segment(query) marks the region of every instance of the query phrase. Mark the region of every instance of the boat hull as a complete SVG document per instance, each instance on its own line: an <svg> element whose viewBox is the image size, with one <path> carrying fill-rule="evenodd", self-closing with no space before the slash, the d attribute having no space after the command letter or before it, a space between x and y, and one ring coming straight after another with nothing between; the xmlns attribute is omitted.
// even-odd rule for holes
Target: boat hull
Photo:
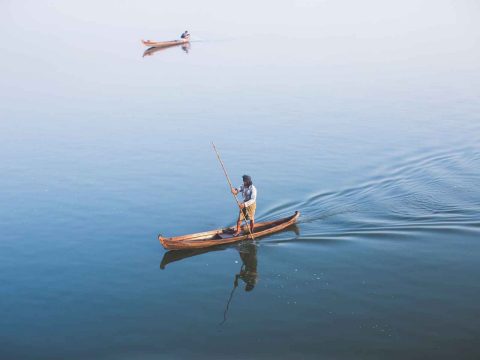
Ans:
<svg viewBox="0 0 480 360"><path fill-rule="evenodd" d="M179 39L181 40L166 41L162 42L158 42L147 40L148 41L142 40L142 42L145 46L152 47L167 47L174 46L187 43L189 42L189 39Z"/></svg>
<svg viewBox="0 0 480 360"><path fill-rule="evenodd" d="M168 238L159 235L158 238L165 249L172 250L193 249L197 249L238 242L244 240L250 239L251 237L246 226L243 226L243 235L233 237L234 227L219 229L200 233ZM300 214L297 210L294 215L274 221L257 223L254 229L253 237L257 238L278 232L296 223L296 222Z"/></svg>

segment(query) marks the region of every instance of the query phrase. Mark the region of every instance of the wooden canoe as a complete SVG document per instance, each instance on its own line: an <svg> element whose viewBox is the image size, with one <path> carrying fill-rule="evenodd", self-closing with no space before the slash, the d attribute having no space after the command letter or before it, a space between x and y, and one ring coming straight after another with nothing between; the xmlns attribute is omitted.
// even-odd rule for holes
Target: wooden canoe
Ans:
<svg viewBox="0 0 480 360"><path fill-rule="evenodd" d="M150 47L144 51L143 56L141 57L151 56L159 52L167 51L170 49L174 48L174 46L168 46L166 47ZM190 43L184 43L186 44L181 44L181 48L187 55L190 49Z"/></svg>
<svg viewBox="0 0 480 360"><path fill-rule="evenodd" d="M214 246L218 245L234 243L240 241L250 239L250 236L247 229L244 224L242 229L243 233L239 236L233 237L233 235L235 228L231 227L199 233L167 238L160 235L157 237L165 249L171 250L196 249ZM297 220L300 214L297 210L293 215L273 221L256 223L253 234L256 239L282 230L294 224Z"/></svg>
<svg viewBox="0 0 480 360"><path fill-rule="evenodd" d="M187 39L174 40L170 41L157 42L148 40L142 40L142 42L145 46L152 47L168 47L183 44L187 43L190 41L187 37Z"/></svg>

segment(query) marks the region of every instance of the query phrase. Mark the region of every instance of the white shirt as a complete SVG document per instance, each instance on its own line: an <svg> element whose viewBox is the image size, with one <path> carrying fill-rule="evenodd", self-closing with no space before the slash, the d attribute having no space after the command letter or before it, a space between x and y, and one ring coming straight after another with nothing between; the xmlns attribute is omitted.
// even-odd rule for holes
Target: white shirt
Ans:
<svg viewBox="0 0 480 360"><path fill-rule="evenodd" d="M242 193L244 204L247 207L255 203L256 201L257 194L257 190L254 185L252 185L247 188L245 188L243 184L241 186L237 188L237 191Z"/></svg>

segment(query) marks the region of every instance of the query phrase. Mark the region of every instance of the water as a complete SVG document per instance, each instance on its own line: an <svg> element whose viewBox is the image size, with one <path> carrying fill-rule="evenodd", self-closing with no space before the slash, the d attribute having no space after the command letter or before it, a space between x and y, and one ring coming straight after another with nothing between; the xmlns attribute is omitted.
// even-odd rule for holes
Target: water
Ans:
<svg viewBox="0 0 480 360"><path fill-rule="evenodd" d="M480 243L480 92L478 6L472 1L408 3L395 7L378 2L348 3L349 12L335 3L296 2L229 5L220 2L190 3L186 9L149 2L99 4L50 2L48 6L22 1L3 4L0 36L2 41L0 123L0 229L0 355L1 359L306 358L366 359L443 358L475 359L479 357ZM298 225L258 241L194 252L165 252L156 238L159 232L170 237L234 224L236 207L210 143L214 140L236 185L247 172L258 189L257 222L302 212ZM190 49L171 48L145 56L139 39L171 39L184 31L185 24L194 37Z"/></svg>

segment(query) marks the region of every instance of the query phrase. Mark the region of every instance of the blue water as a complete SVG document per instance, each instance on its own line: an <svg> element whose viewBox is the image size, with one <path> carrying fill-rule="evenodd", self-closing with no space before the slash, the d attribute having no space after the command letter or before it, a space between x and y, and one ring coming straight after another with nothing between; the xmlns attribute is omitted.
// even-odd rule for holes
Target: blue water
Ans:
<svg viewBox="0 0 480 360"><path fill-rule="evenodd" d="M379 3L349 4L353 13L345 14L338 4L309 2L250 4L233 9L217 1L180 9L149 2L116 5L66 4L55 1L46 6L25 1L7 2L1 19L0 148L0 359L220 359L231 358L372 359L479 358L480 275L480 86L478 8L473 2L415 4L409 2L392 10ZM196 252L166 252L156 235L174 236L234 225L237 209L210 143L215 141L231 177L238 186L244 173L250 174L258 190L257 222L302 212L297 226L263 239ZM182 32L185 22L193 36L190 48L173 47L145 55L140 39L170 40ZM274 5L277 11L263 22ZM256 5L256 14L246 8Z"/></svg>

